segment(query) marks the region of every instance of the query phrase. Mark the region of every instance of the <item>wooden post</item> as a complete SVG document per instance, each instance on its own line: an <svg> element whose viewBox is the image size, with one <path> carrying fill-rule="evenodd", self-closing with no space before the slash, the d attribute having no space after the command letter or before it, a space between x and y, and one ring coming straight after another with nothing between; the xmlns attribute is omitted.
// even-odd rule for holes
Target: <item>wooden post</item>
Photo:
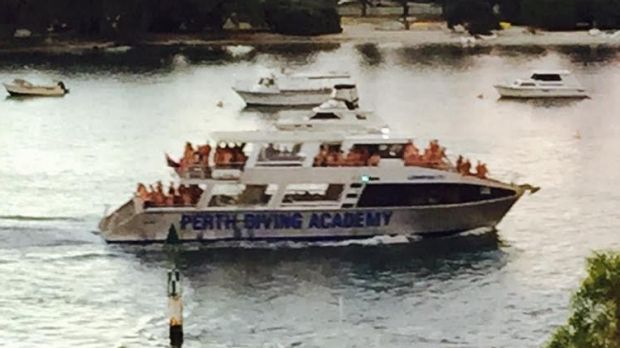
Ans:
<svg viewBox="0 0 620 348"><path fill-rule="evenodd" d="M183 306L181 296L181 291L180 274L177 269L168 270L168 304L169 328L170 348L181 348L183 343Z"/></svg>

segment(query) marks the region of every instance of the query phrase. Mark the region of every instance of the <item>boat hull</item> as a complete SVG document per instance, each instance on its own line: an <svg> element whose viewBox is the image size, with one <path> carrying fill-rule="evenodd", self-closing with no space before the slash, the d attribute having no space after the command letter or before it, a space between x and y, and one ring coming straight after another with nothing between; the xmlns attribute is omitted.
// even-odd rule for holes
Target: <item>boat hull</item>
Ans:
<svg viewBox="0 0 620 348"><path fill-rule="evenodd" d="M11 96L64 96L67 92L58 86L42 87L25 87L17 85L4 84L7 91Z"/></svg>
<svg viewBox="0 0 620 348"><path fill-rule="evenodd" d="M123 217L115 220L114 216L107 216L100 224L102 235L108 243L139 243L196 242L278 240L338 240L368 238L381 235L437 235L454 234L479 228L494 228L523 193L518 191L515 195L491 200L462 204L397 208L366 208L295 210L217 210L200 211L195 209L165 208L148 209L139 213L131 214L126 211L121 213ZM134 209L129 201L125 209Z"/></svg>
<svg viewBox="0 0 620 348"><path fill-rule="evenodd" d="M297 90L273 92L258 92L234 89L237 94L243 99L248 106L287 106L310 105L317 105L323 102L331 96L331 89L303 90Z"/></svg>
<svg viewBox="0 0 620 348"><path fill-rule="evenodd" d="M583 98L588 98L587 92L583 89L575 88L556 88L552 89L530 88L517 88L510 86L496 85L495 88L502 98L574 98L578 99Z"/></svg>

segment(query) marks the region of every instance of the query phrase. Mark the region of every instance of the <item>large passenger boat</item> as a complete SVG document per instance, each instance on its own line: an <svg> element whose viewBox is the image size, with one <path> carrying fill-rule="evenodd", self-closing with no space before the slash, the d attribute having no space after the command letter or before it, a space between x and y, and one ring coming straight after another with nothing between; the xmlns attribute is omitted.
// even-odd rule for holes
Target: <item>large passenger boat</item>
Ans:
<svg viewBox="0 0 620 348"><path fill-rule="evenodd" d="M171 187L168 196L160 183L149 191L141 184L135 196L101 220L99 227L105 240L112 243L144 243L178 241L313 240L328 240L366 238L381 235L440 235L457 233L474 229L495 227L525 191L535 191L531 186L505 183L488 178L485 167L480 164L476 173L470 173L469 162L459 158L456 164L447 159L444 149L434 140L424 154L420 153L410 138L381 134L358 134L298 131L243 131L211 133L211 142L195 149L188 143L182 161L167 160L178 177L178 187Z"/></svg>

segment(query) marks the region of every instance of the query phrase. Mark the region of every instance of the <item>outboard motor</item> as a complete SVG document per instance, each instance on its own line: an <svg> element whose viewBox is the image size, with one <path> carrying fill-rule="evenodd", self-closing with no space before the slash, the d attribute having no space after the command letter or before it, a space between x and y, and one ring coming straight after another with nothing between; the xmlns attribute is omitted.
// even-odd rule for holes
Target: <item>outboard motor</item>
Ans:
<svg viewBox="0 0 620 348"><path fill-rule="evenodd" d="M352 84L338 84L333 87L332 94L331 98L335 100L344 101L346 105L349 110L353 110L359 107L358 101L359 101L357 92L356 85Z"/></svg>
<svg viewBox="0 0 620 348"><path fill-rule="evenodd" d="M56 84L66 93L70 92L69 91L65 86L65 84L61 81L60 81Z"/></svg>

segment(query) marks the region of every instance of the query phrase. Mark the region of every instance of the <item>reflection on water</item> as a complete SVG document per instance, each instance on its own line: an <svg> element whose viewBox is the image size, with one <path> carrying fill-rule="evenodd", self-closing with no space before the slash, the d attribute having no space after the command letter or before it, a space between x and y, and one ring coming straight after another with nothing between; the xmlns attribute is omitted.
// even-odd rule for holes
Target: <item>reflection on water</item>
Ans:
<svg viewBox="0 0 620 348"><path fill-rule="evenodd" d="M403 47L387 43L376 45L318 45L262 46L247 54L234 56L224 48L139 47L113 53L100 51L79 55L0 54L0 81L21 77L38 82L63 79L72 92L62 98L0 99L0 184L0 213L0 269L7 292L0 300L2 342L14 346L162 346L166 340L164 275L175 259L160 248L108 246L92 233L106 204L119 205L132 193L136 183L173 179L162 154L180 155L184 142L203 143L209 131L270 128L281 110L245 109L243 102L230 88L236 79L253 80L269 69L351 72L357 81L362 109L373 109L398 133L413 134L418 145L437 137L452 155L462 154L487 163L493 177L541 186L543 190L520 201L498 226L498 233L461 236L395 244L266 245L259 248L185 247L176 257L184 275L188 347L215 346L311 346L442 347L507 347L540 346L556 325L565 321L568 300L581 275L584 257L594 249L620 247L617 237L620 163L620 124L611 110L620 109L620 71L616 49L584 47L551 47L469 48L437 46ZM522 76L537 68L571 69L593 98L579 101L499 101L492 84Z"/></svg>

